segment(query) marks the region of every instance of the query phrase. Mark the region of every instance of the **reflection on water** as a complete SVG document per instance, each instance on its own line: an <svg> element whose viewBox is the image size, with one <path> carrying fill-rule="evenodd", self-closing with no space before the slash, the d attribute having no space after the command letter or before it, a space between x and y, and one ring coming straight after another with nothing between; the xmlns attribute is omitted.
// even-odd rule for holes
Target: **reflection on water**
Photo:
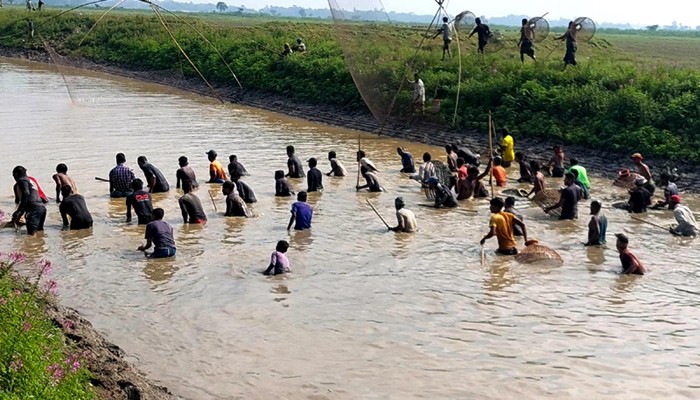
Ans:
<svg viewBox="0 0 700 400"><path fill-rule="evenodd" d="M562 254L563 266L516 264L512 258L495 256L495 239L486 244L487 262L481 266L479 240L488 231L488 203L468 200L456 210L437 210L416 206L429 203L416 184L401 174L395 148L402 145L418 158L425 150L444 160L444 149L363 135L363 148L381 171L386 193L355 193L357 132L306 123L277 115L215 102L160 87L88 73L75 74L68 81L78 102L72 105L60 76L35 65L0 60L0 93L12 93L0 110L0 156L6 169L0 176L0 209L13 210L11 167L23 163L48 191L56 163L66 162L96 221L92 230L62 233L57 204L49 203L46 234L30 238L7 229L0 231L0 251L16 250L28 253L33 261L46 257L52 259L64 303L80 310L100 330L135 357L146 372L185 398L394 399L608 398L700 398L698 386L693 380L700 358L697 350L700 252L694 240L674 238L663 231L630 220L627 213L607 208L610 242L619 231L631 236L631 248L652 271L645 277L622 277L614 242L603 248L585 248L588 205L581 203L579 221L553 221L530 202L519 200L517 206L528 225L529 235ZM174 229L179 253L171 260L151 260L135 249L144 242L144 226L125 222L125 200L108 198L108 185L93 178L107 176L117 152L123 152L138 177L144 178L134 161L143 154L174 184L177 157L187 155L201 182L206 181L208 162L204 153L214 147L221 155L236 154L252 175L245 178L260 200L252 206L257 219L223 218L224 198L219 185L203 185L197 192L210 219L203 225L183 225L177 200L182 191L154 195L154 205L163 208ZM325 191L308 196L314 210L313 229L305 232L286 231L294 198L274 198L273 170L286 169L285 146L292 144L302 160L316 156L323 172L329 170L326 153L333 149L350 172L348 178L324 178ZM368 198L391 225L395 224L393 199L401 195L418 219L419 232L412 235L390 233L366 204ZM271 277L261 275L278 240L289 240L292 275ZM626 198L625 192L593 177L593 197L608 205ZM673 220L669 211L656 211L643 218L664 226ZM306 180L290 181L295 191L305 190ZM700 209L697 198L685 196L692 209Z"/></svg>

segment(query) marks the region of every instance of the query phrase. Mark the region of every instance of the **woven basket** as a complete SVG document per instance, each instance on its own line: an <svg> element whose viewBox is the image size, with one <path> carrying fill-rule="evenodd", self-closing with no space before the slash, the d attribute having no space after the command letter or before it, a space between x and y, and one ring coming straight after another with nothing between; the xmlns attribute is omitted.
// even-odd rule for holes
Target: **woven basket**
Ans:
<svg viewBox="0 0 700 400"><path fill-rule="evenodd" d="M561 257L556 251L545 246L540 245L535 241L530 241L528 246L527 246L519 253L515 257L516 261L520 263L527 264L545 261L551 261L559 263L563 263L563 259Z"/></svg>
<svg viewBox="0 0 700 400"><path fill-rule="evenodd" d="M532 201L536 203L543 210L547 208L555 205L559 202L560 198L560 192L557 190L549 189L545 189L536 194L533 198ZM561 206L550 211L548 214L557 217L561 217Z"/></svg>
<svg viewBox="0 0 700 400"><path fill-rule="evenodd" d="M620 176L612 182L614 186L626 189L631 189L635 187L635 181L638 175L639 174L633 173L628 174L630 175L624 176Z"/></svg>

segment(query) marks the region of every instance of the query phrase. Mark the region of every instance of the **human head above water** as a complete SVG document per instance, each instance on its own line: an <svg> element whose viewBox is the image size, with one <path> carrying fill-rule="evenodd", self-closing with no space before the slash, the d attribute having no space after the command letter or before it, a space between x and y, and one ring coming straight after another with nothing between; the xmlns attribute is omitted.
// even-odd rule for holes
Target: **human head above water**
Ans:
<svg viewBox="0 0 700 400"><path fill-rule="evenodd" d="M505 199L505 207L514 207L516 200L513 196L510 196Z"/></svg>
<svg viewBox="0 0 700 400"><path fill-rule="evenodd" d="M573 184L574 184L576 178L575 177L573 173L570 172L565 174L565 181L564 179L565 185L569 186Z"/></svg>
<svg viewBox="0 0 700 400"><path fill-rule="evenodd" d="M499 197L496 197L490 200L490 210L492 213L496 213L501 212L505 205L505 203L503 199Z"/></svg>
<svg viewBox="0 0 700 400"><path fill-rule="evenodd" d="M337 158L337 155L335 151L329 151L328 155L328 159L331 160Z"/></svg>
<svg viewBox="0 0 700 400"><path fill-rule="evenodd" d="M515 155L515 161L518 162L522 162L526 161L525 156L522 152L516 152Z"/></svg>
<svg viewBox="0 0 700 400"><path fill-rule="evenodd" d="M463 158L459 157L458 156L456 164L458 168L463 167L461 166L465 165L465 160Z"/></svg>
<svg viewBox="0 0 700 400"><path fill-rule="evenodd" d="M222 185L222 193L225 195L227 195L231 193L235 190L235 184L231 181L225 181Z"/></svg>
<svg viewBox="0 0 700 400"><path fill-rule="evenodd" d="M209 161L215 161L218 155L216 151L212 149L213 150L210 150L206 153L208 157Z"/></svg>
<svg viewBox="0 0 700 400"><path fill-rule="evenodd" d="M306 202L307 200L307 192L305 191L300 191L297 195L297 200L301 202Z"/></svg>
<svg viewBox="0 0 700 400"><path fill-rule="evenodd" d="M115 158L116 158L116 163L118 164L122 164L126 162L126 158L124 154L122 153L118 153Z"/></svg>
<svg viewBox="0 0 700 400"><path fill-rule="evenodd" d="M428 162L431 161L431 154L427 152L426 151L423 155L423 160L424 162Z"/></svg>
<svg viewBox="0 0 700 400"><path fill-rule="evenodd" d="M308 164L310 168L315 168L317 166L317 162L316 158L311 158L308 160Z"/></svg>
<svg viewBox="0 0 700 400"><path fill-rule="evenodd" d="M137 164L140 166L142 166L148 163L146 156L139 156L137 159Z"/></svg>
<svg viewBox="0 0 700 400"><path fill-rule="evenodd" d="M481 20L478 16L475 20L475 22L478 26L479 25L481 24Z"/></svg>
<svg viewBox="0 0 700 400"><path fill-rule="evenodd" d="M502 161L502 157L498 156L497 156L493 158L493 163L495 166L499 166L502 165L503 159Z"/></svg>
<svg viewBox="0 0 700 400"><path fill-rule="evenodd" d="M73 193L72 188L71 186L67 185L63 185L60 190L62 195L64 198L72 194Z"/></svg>
<svg viewBox="0 0 700 400"><path fill-rule="evenodd" d="M15 179L17 179L28 176L27 175L27 171L25 167L17 165L14 169L13 168L12 174Z"/></svg>
<svg viewBox="0 0 700 400"><path fill-rule="evenodd" d="M63 174L67 173L68 169L67 165L63 163L61 163L56 166L56 172L59 173L63 173Z"/></svg>
<svg viewBox="0 0 700 400"><path fill-rule="evenodd" d="M280 252L281 253L286 253L289 247L289 243L285 240L279 240L276 246L276 251Z"/></svg>
<svg viewBox="0 0 700 400"><path fill-rule="evenodd" d="M155 208L154 210L153 208L152 216L153 220L162 220L165 214L165 213L164 209L160 208Z"/></svg>
<svg viewBox="0 0 700 400"><path fill-rule="evenodd" d="M571 158L570 160L570 164L571 166L575 166L578 165L578 160L575 158Z"/></svg>
<svg viewBox="0 0 700 400"><path fill-rule="evenodd" d="M237 156L233 154L229 156L229 162L236 162L237 160Z"/></svg>
<svg viewBox="0 0 700 400"><path fill-rule="evenodd" d="M137 178L133 180L131 184L133 190L136 191L142 190L144 185L142 180L139 178Z"/></svg>
<svg viewBox="0 0 700 400"><path fill-rule="evenodd" d="M602 204L601 202L596 200L591 202L590 207L591 215L597 214L602 208Z"/></svg>
<svg viewBox="0 0 700 400"><path fill-rule="evenodd" d="M629 243L629 238L624 234L620 233L615 235L617 237L616 246L619 252L627 248Z"/></svg>
<svg viewBox="0 0 700 400"><path fill-rule="evenodd" d="M188 159L186 156L182 156L178 158L178 163L180 167L183 167L188 165Z"/></svg>
<svg viewBox="0 0 700 400"><path fill-rule="evenodd" d="M533 173L538 173L536 172L540 171L540 164L533 160L531 161L530 162L530 168Z"/></svg>
<svg viewBox="0 0 700 400"><path fill-rule="evenodd" d="M275 176L275 180L282 179L285 177L285 174L283 170L276 170L275 173L274 178Z"/></svg>
<svg viewBox="0 0 700 400"><path fill-rule="evenodd" d="M396 210L399 210L405 207L405 203L402 197L397 197L395 200L395 206Z"/></svg>
<svg viewBox="0 0 700 400"><path fill-rule="evenodd" d="M288 156L295 154L295 150L294 146L290 145L286 147L286 152Z"/></svg>

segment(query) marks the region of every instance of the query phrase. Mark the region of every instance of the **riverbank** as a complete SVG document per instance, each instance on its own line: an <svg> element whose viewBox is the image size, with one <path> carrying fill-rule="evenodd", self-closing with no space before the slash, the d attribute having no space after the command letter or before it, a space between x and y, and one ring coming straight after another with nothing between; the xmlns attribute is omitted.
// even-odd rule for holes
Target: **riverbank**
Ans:
<svg viewBox="0 0 700 400"><path fill-rule="evenodd" d="M168 86L233 103L280 113L310 121L438 146L443 146L448 143L457 143L466 146L483 155L488 153L488 133L473 130L454 128L436 122L425 121L415 121L409 125L399 122L389 123L382 127L369 111L357 111L329 104L323 105L311 104L290 100L289 97L256 90L238 90L231 86L221 86L213 85L216 95L200 78L187 78L180 74L176 75L169 71L132 71L113 65L95 63L88 60L64 57L59 61L67 66L95 71ZM612 180L616 177L619 170L633 167L628 155L638 151L632 144L624 154L613 150L601 150L579 145L565 145L567 157L576 157L581 165L586 167L590 173ZM652 173L657 177L666 165L677 168L682 177L677 183L682 191L700 193L700 166L677 159L651 158L647 156L645 161L652 169ZM537 138L520 139L515 132L516 151L522 151L529 160L547 161L551 154L551 147L561 142ZM46 63L52 63L52 59L46 52L39 50L28 50L0 47L0 56Z"/></svg>

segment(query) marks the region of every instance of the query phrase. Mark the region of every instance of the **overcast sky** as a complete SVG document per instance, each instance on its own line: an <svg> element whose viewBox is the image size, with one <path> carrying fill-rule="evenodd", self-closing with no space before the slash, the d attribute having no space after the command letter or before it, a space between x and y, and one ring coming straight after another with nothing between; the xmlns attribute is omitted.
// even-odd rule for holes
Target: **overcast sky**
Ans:
<svg viewBox="0 0 700 400"><path fill-rule="evenodd" d="M464 0L446 0L448 12L453 15L465 10L471 11L477 15L484 15L488 17L510 15L508 14L535 16L549 12L549 17L573 19L584 15L598 22L630 23L636 25L650 25L654 24L669 25L674 21L695 27L700 25L700 0L669 0L665 1L639 0L537 0L516 1L499 0L480 2ZM311 8L328 8L328 2L324 0L225 0L230 5L244 5L250 8L260 9L267 5L288 7L294 5ZM386 11L413 12L417 14L434 14L438 5L432 0L382 0ZM363 9L362 5L379 3L379 0L343 0L357 5L357 9ZM211 0L193 0L197 2L211 2Z"/></svg>

